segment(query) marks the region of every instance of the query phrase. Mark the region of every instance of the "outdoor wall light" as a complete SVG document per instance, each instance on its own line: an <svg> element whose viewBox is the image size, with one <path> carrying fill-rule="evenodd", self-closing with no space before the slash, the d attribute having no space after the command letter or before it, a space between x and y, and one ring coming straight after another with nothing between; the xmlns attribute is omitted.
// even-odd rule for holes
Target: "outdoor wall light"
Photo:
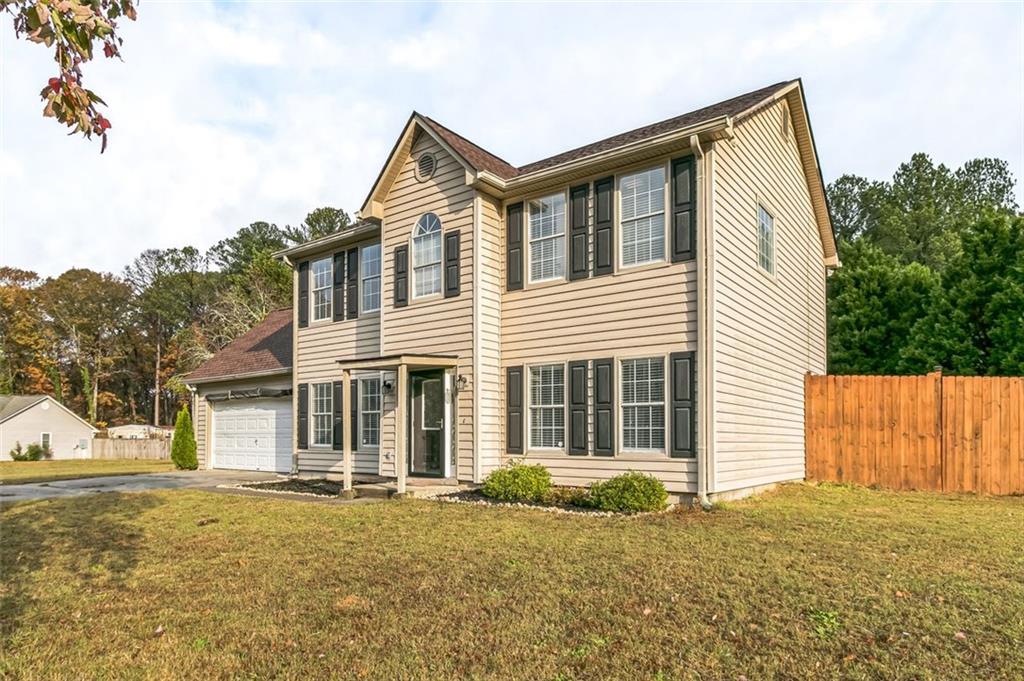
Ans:
<svg viewBox="0 0 1024 681"><path fill-rule="evenodd" d="M386 395L390 395L393 390L393 385L391 381L387 380L382 383L381 388L382 394Z"/></svg>
<svg viewBox="0 0 1024 681"><path fill-rule="evenodd" d="M465 390L468 384L468 380L467 376L461 374L456 377L456 390L461 391Z"/></svg>

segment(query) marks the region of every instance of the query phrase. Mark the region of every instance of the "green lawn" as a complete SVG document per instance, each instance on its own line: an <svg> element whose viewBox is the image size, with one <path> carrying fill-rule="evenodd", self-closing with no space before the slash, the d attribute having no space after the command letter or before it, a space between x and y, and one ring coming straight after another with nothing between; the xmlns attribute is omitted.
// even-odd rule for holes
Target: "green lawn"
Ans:
<svg viewBox="0 0 1024 681"><path fill-rule="evenodd" d="M370 505L336 506L190 491L80 497L14 505L3 510L0 558L3 592L0 676L31 678L313 677L562 679L967 678L1022 678L1024 670L1024 498L983 498L798 485L706 514L689 512L638 518L595 518L407 500Z"/></svg>
<svg viewBox="0 0 1024 681"><path fill-rule="evenodd" d="M30 462L0 461L0 484L18 484L100 476L166 472L175 469L169 460L116 460L80 459L78 460L49 460Z"/></svg>

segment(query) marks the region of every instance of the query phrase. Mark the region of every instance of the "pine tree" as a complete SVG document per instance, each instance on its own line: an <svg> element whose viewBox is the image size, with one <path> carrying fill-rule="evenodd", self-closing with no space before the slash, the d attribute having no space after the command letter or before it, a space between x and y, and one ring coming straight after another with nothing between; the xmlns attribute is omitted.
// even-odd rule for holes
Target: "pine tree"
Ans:
<svg viewBox="0 0 1024 681"><path fill-rule="evenodd" d="M183 406L177 416L171 451L171 458L177 469L192 470L198 469L197 448L192 423L188 409Z"/></svg>

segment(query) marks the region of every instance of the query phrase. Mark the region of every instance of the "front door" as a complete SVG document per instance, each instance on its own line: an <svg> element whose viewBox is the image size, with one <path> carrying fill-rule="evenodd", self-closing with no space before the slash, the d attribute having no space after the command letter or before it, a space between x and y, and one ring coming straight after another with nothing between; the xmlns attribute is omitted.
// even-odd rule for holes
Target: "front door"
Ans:
<svg viewBox="0 0 1024 681"><path fill-rule="evenodd" d="M445 375L443 370L410 372L410 454L409 474L414 475L443 477L445 474L444 457L446 420L445 387Z"/></svg>

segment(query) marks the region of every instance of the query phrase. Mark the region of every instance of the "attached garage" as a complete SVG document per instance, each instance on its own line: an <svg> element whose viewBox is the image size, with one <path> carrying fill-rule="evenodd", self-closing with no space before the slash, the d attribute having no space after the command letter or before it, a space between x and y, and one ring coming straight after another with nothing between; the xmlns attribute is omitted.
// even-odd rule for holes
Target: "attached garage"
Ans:
<svg viewBox="0 0 1024 681"><path fill-rule="evenodd" d="M187 377L186 382L193 390L193 418L200 467L284 473L292 473L294 460L291 308L271 312L263 321L225 347Z"/></svg>
<svg viewBox="0 0 1024 681"><path fill-rule="evenodd" d="M292 461L291 433L292 415L292 405L290 399L246 399L212 402L211 418L212 424L212 467L216 468L287 473L291 471Z"/></svg>

